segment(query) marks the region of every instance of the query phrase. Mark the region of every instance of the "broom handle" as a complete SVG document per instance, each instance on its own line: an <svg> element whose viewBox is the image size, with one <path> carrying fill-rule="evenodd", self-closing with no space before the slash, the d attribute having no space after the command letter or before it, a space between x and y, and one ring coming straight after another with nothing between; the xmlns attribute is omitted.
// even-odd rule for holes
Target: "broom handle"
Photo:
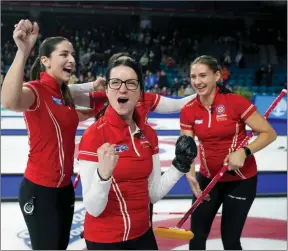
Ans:
<svg viewBox="0 0 288 251"><path fill-rule="evenodd" d="M74 181L73 186L75 190L77 186L80 179L80 173L77 173L77 174Z"/></svg>
<svg viewBox="0 0 288 251"><path fill-rule="evenodd" d="M201 194L196 200L193 204L192 206L178 223L175 227L181 228L182 224L183 225L190 215L199 205L205 197L212 189L215 185L221 178L228 169L228 163L225 163L221 169L218 172ZM285 95L286 93L287 95L287 90L283 89L279 95L278 95L264 114L264 118L267 118L271 112ZM247 144L250 139L251 139L253 135L253 131L250 131L238 147L237 149L238 149Z"/></svg>

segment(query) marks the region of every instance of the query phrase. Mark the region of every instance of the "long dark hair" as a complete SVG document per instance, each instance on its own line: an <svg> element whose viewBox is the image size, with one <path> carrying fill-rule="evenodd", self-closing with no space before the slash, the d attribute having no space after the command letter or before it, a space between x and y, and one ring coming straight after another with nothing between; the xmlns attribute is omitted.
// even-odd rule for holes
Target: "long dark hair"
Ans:
<svg viewBox="0 0 288 251"><path fill-rule="evenodd" d="M191 66L195 64L203 64L208 66L214 73L219 72L221 75L221 68L217 61L217 59L211 56L203 55L194 60L191 64ZM219 93L227 94L229 93L233 93L231 90L224 86L222 80L219 80L216 84L219 88Z"/></svg>
<svg viewBox="0 0 288 251"><path fill-rule="evenodd" d="M30 80L39 80L40 78L40 72L44 72L46 71L45 67L41 62L41 57L43 56L50 57L51 53L55 50L57 45L62 42L64 41L68 41L69 40L63 37L49 37L42 42L39 48L39 51L38 56L34 62L31 68L30 73ZM73 107L75 107L73 99L69 89L67 85L63 83L61 86L61 91L65 105Z"/></svg>
<svg viewBox="0 0 288 251"><path fill-rule="evenodd" d="M108 66L106 72L105 77L107 81L110 79L110 73L112 69L118 66L126 66L134 70L136 74L139 81L139 86L142 93L144 92L144 84L142 72L141 67L137 62L128 58L126 59L121 59L115 60L110 64ZM107 102L103 109L96 115L96 120L103 116L109 104L108 102ZM108 82L106 82L106 90L108 87Z"/></svg>

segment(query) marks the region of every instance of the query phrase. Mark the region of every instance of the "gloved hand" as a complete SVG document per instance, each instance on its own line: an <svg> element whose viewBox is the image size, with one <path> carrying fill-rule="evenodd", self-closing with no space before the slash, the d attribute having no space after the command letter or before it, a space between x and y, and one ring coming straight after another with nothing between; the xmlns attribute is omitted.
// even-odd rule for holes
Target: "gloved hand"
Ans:
<svg viewBox="0 0 288 251"><path fill-rule="evenodd" d="M190 167L197 155L197 147L193 137L184 135L179 137L176 143L175 156L176 156L172 162L173 166L179 170L181 172L186 173L190 171Z"/></svg>

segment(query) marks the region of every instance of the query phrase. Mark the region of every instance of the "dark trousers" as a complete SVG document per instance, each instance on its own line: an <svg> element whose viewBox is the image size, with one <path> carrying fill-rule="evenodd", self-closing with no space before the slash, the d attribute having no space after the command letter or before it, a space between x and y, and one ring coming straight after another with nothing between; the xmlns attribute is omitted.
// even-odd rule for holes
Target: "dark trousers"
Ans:
<svg viewBox="0 0 288 251"><path fill-rule="evenodd" d="M146 233L139 237L138 238L126 241L114 243L97 243L86 240L87 249L90 250L158 250L157 242L156 241L152 228L150 228Z"/></svg>
<svg viewBox="0 0 288 251"><path fill-rule="evenodd" d="M31 240L32 248L38 250L65 250L69 244L70 232L74 211L75 194L72 183L68 186L61 188L51 188L38 185L33 183L24 177L21 183L19 197L19 204L27 226Z"/></svg>
<svg viewBox="0 0 288 251"><path fill-rule="evenodd" d="M257 180L257 176L245 180L226 182L221 182L217 183L210 193L211 200L208 202L206 201L200 204L196 210L191 214L191 230L194 234L194 239L190 240L189 247L190 250L206 250L206 241L209 235L212 223L221 204L223 204L221 227L221 234L223 246L225 250L242 250L240 239L247 216L253 202L256 196ZM198 181L201 189L204 190L211 180L206 178L200 174L198 176ZM193 196L193 202L197 199Z"/></svg>

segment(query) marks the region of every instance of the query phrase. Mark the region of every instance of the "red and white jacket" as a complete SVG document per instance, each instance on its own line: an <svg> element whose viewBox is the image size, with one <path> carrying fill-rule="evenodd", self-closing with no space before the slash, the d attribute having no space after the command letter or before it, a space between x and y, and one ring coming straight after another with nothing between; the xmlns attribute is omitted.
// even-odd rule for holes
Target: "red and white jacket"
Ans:
<svg viewBox="0 0 288 251"><path fill-rule="evenodd" d="M25 177L34 183L44 186L51 187L61 187L66 186L71 183L71 177L73 173L75 142L75 137L79 119L75 109L64 105L64 101L62 97L59 84L53 77L43 71L40 75L40 80L32 81L24 84L24 86L30 89L35 94L35 100L30 109L24 112L24 117L28 133L29 145L29 153L27 167L24 174Z"/></svg>
<svg viewBox="0 0 288 251"><path fill-rule="evenodd" d="M125 241L136 238L144 234L150 228L149 209L150 202L155 203L168 193L172 186L184 175L172 166L165 174L161 176L160 162L158 152L158 140L156 132L147 125L141 114L135 113L137 129L133 134L128 126L114 110L110 105L103 116L85 131L79 146L79 168L81 179L84 205L87 211L84 226L84 238L92 242L109 243ZM119 159L111 179L107 181L101 181L97 173L98 163L97 149L107 142L111 144L116 144L119 154Z"/></svg>
<svg viewBox="0 0 288 251"><path fill-rule="evenodd" d="M239 145L244 139L246 136L245 124L244 122L257 108L249 101L245 98L239 95L233 93L229 94L220 94L217 87L217 91L212 106L207 110L201 103L198 97L185 105L181 111L180 116L180 125L182 130L192 130L194 135L199 139L199 155L201 162L200 169L200 173L209 178L213 178L222 167L225 157L230 153L236 150ZM238 174L233 176L233 175L226 173L223 176L220 181L228 181L245 179L256 175L257 171L256 161L255 160L254 155L248 157L243 167L234 171Z"/></svg>

